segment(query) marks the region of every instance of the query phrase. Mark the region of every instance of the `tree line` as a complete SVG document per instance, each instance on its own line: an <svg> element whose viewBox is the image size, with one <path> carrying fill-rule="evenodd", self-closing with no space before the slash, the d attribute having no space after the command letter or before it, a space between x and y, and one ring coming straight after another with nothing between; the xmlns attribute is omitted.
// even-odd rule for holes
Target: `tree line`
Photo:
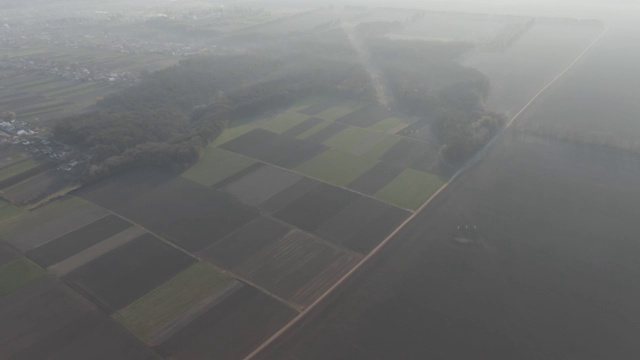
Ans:
<svg viewBox="0 0 640 360"><path fill-rule="evenodd" d="M370 78L341 28L315 34L292 34L285 40L274 37L265 40L262 46L236 54L199 56L181 62L177 65L160 71L144 74L138 84L113 93L97 103L90 112L64 119L55 126L53 136L58 140L82 149L92 157L83 182L92 182L140 166L148 166L174 171L182 171L195 163L206 146L224 131L232 122L279 109L312 95L327 95L375 102L376 96ZM470 49L470 44L437 42L397 41L386 39L370 27L366 27L364 36L372 57L384 75L387 85L396 98L395 109L433 124L442 141L442 153L448 162L462 162L490 140L505 121L500 115L487 111L484 103L489 91L489 82L483 74L460 65L456 59Z"/></svg>
<svg viewBox="0 0 640 360"><path fill-rule="evenodd" d="M84 150L91 158L90 165L82 181L86 183L102 179L141 166L153 167L171 171L183 171L195 163L206 146L224 131L229 122L288 106L305 97L316 94L347 94L365 99L371 92L366 73L353 64L332 59L313 58L303 53L282 57L273 56L269 53L199 57L187 60L167 69L144 75L140 83L112 94L97 103L90 112L62 119L54 128L53 135L57 140Z"/></svg>

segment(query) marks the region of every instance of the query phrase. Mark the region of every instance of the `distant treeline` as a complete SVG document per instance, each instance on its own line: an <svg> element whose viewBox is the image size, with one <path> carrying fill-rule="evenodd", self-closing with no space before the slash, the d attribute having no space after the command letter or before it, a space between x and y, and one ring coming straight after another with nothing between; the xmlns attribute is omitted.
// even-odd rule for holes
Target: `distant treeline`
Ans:
<svg viewBox="0 0 640 360"><path fill-rule="evenodd" d="M304 54L280 58L265 54L203 57L186 60L173 67L145 75L139 84L112 94L96 104L92 112L63 119L54 128L53 135L58 140L85 150L92 156L91 164L83 181L92 182L135 167L148 166L175 171L185 170L196 162L203 148L223 131L229 121L256 115L289 105L311 94L346 94L366 99L371 93L369 81L364 71L351 63L310 57Z"/></svg>
<svg viewBox="0 0 640 360"><path fill-rule="evenodd" d="M490 141L504 124L504 116L487 110L485 102L490 90L490 84L488 78L477 70L461 66L457 59L472 48L472 44L453 42L433 42L402 40L392 40L381 37L368 38L370 51L385 78L386 83L395 99L397 109L407 114L421 118L426 123L432 123L442 143L442 154L447 162L457 164L462 163Z"/></svg>
<svg viewBox="0 0 640 360"><path fill-rule="evenodd" d="M196 57L164 70L143 75L140 83L110 95L97 103L91 112L63 119L54 127L54 137L58 140L85 150L91 157L91 164L83 180L88 183L140 166L149 166L176 171L184 170L196 162L203 148L221 134L230 122L276 110L312 95L327 95L373 101L377 98L370 76L360 62L347 37L340 28L319 33L292 35L285 42L277 38L268 39L264 46L241 54ZM487 143L504 122L501 117L486 110L484 102L490 88L487 78L479 72L460 66L456 59L470 49L470 44L409 41L395 41L374 36L366 39L370 52L394 97L396 110L435 124L443 143L442 153L448 162L462 162Z"/></svg>

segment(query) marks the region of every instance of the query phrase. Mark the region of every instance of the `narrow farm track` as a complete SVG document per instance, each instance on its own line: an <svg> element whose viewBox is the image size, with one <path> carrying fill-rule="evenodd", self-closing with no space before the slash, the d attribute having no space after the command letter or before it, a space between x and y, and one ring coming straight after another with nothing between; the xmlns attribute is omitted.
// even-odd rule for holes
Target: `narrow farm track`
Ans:
<svg viewBox="0 0 640 360"><path fill-rule="evenodd" d="M288 331L298 324L342 286L357 272L374 257L380 253L383 248L402 230L428 206L432 203L434 199L446 189L457 179L464 173L479 162L490 148L495 144L497 139L502 136L505 130L513 125L536 101L541 96L576 65L609 31L605 28L601 34L590 44L563 70L540 90L518 113L514 115L506 125L502 132L495 137L490 143L462 168L446 183L425 202L421 207L402 223L375 248L330 288L303 311L264 342L252 352L243 359L248 360L253 359L282 336Z"/></svg>

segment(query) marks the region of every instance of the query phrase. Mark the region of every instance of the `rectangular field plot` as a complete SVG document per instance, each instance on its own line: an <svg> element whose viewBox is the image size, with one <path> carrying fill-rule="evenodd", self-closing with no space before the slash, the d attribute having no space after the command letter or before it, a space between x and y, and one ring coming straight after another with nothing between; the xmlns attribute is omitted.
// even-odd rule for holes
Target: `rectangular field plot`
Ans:
<svg viewBox="0 0 640 360"><path fill-rule="evenodd" d="M348 188L369 195L373 195L383 188L387 185L403 172L403 169L389 164L385 162L379 162L377 165L349 184L348 183Z"/></svg>
<svg viewBox="0 0 640 360"><path fill-rule="evenodd" d="M367 128L368 129L385 133L390 134L396 134L409 126L416 121L408 118L390 117L375 124Z"/></svg>
<svg viewBox="0 0 640 360"><path fill-rule="evenodd" d="M432 166L437 166L438 146L417 140L404 138L393 146L380 157L380 159L398 167L405 168L416 166L423 166L427 167ZM422 160L427 165L418 165ZM434 159L437 162L433 165Z"/></svg>
<svg viewBox="0 0 640 360"><path fill-rule="evenodd" d="M74 231L68 233L26 253L29 258L41 266L46 268L72 256L130 227L131 224L114 215L109 215Z"/></svg>
<svg viewBox="0 0 640 360"><path fill-rule="evenodd" d="M14 218L19 216L23 214L25 210L14 205L8 202L1 199L0 200L0 221L6 221Z"/></svg>
<svg viewBox="0 0 640 360"><path fill-rule="evenodd" d="M294 112L287 111L279 114L269 119L263 120L257 123L256 125L263 129L276 133L281 134L294 127L299 124L303 123L311 117L307 115Z"/></svg>
<svg viewBox="0 0 640 360"><path fill-rule="evenodd" d="M3 169L7 167L20 162L29 158L29 155L16 147L7 147L0 150L0 169Z"/></svg>
<svg viewBox="0 0 640 360"><path fill-rule="evenodd" d="M8 166L0 170L0 190L9 187L34 175L47 169L49 165L32 159L27 159Z"/></svg>
<svg viewBox="0 0 640 360"><path fill-rule="evenodd" d="M352 192L324 184L321 184L312 190L289 204L275 214L275 216L300 228L312 232L338 212L361 196Z"/></svg>
<svg viewBox="0 0 640 360"><path fill-rule="evenodd" d="M320 185L321 182L305 177L299 181L281 192L272 197L258 206L259 209L268 213L274 213L278 211L311 191Z"/></svg>
<svg viewBox="0 0 640 360"><path fill-rule="evenodd" d="M261 129L257 129L249 133L224 144L221 147L228 150L269 163L286 168L291 168L303 163L326 150L324 145L306 140L302 140L281 135Z"/></svg>
<svg viewBox="0 0 640 360"><path fill-rule="evenodd" d="M0 300L0 358L32 360L49 359L144 360L159 359L152 352L114 323L105 315L76 293L62 284L47 279L38 282L29 288Z"/></svg>
<svg viewBox="0 0 640 360"><path fill-rule="evenodd" d="M362 256L358 254L351 253L330 245L316 238L296 230L291 232L285 237L264 247L244 262L236 267L233 271L275 294L299 306L307 306L337 281L341 276L352 268Z"/></svg>
<svg viewBox="0 0 640 360"><path fill-rule="evenodd" d="M365 104L357 103L343 103L345 104L338 105L325 110L313 115L316 117L331 121L334 121L362 108Z"/></svg>
<svg viewBox="0 0 640 360"><path fill-rule="evenodd" d="M113 315L115 319L140 338L149 343L153 343L155 338L162 337L163 333L169 332L174 327L186 324L190 317L190 312L196 314L218 298L220 294L232 288L237 282L232 278L219 272L212 266L206 263L197 263L174 277L159 287L150 292L132 304L121 310Z"/></svg>
<svg viewBox="0 0 640 360"><path fill-rule="evenodd" d="M157 287L195 262L195 259L163 242L152 235L146 234L78 269L69 274L66 278L74 287L105 309L112 311L118 310L138 299L151 290Z"/></svg>
<svg viewBox="0 0 640 360"><path fill-rule="evenodd" d="M0 224L0 237L17 248L22 251L27 251L46 243L71 231L78 229L109 214L107 211L92 204L82 199L74 197L68 197L61 200L56 201L36 210L27 213L20 217L8 222Z"/></svg>
<svg viewBox="0 0 640 360"><path fill-rule="evenodd" d="M243 177L227 186L226 190L232 194L241 201L246 204L252 206L256 206L267 200L302 179L302 176L284 170L269 166L264 166L259 169Z"/></svg>
<svg viewBox="0 0 640 360"><path fill-rule="evenodd" d="M320 227L317 231L322 237L335 243L355 251L365 254L371 250L383 240L408 217L410 216L410 212L403 210L373 199L362 197L352 203L334 216Z"/></svg>
<svg viewBox="0 0 640 360"><path fill-rule="evenodd" d="M359 109L337 119L336 121L355 126L362 127L368 127L376 124L381 121L389 118L393 116L391 112L385 108L379 105L367 105Z"/></svg>
<svg viewBox="0 0 640 360"><path fill-rule="evenodd" d="M233 269L240 265L264 247L272 243L285 236L291 229L291 228L267 217L260 217L224 239L208 248L200 254L206 259L219 266L226 269Z"/></svg>
<svg viewBox="0 0 640 360"><path fill-rule="evenodd" d="M325 141L324 144L332 148L342 150L358 156L364 156L377 159L384 154L397 143L401 140L401 137L393 135L385 134L355 127L348 127Z"/></svg>
<svg viewBox="0 0 640 360"><path fill-rule="evenodd" d="M349 126L339 123L333 122L329 122L328 125L320 128L316 128L316 131L310 132L312 133L303 134L299 137L314 142L321 143L335 135L339 133Z"/></svg>
<svg viewBox="0 0 640 360"><path fill-rule="evenodd" d="M338 106L341 101L336 99L317 99L310 105L298 110L298 112L307 115L314 116L319 113L325 111L334 107L334 106Z"/></svg>
<svg viewBox="0 0 640 360"><path fill-rule="evenodd" d="M227 297L160 345L155 348L165 358L180 360L187 360L204 358L219 359L242 359L296 315L296 311L255 289L249 286L244 286Z"/></svg>
<svg viewBox="0 0 640 360"><path fill-rule="evenodd" d="M136 227L131 227L126 230L110 237L62 261L48 267L48 271L61 277L117 248L124 245L146 233L146 231Z"/></svg>
<svg viewBox="0 0 640 360"><path fill-rule="evenodd" d="M2 266L14 259L20 256L19 252L13 249L10 245L0 241L0 266Z"/></svg>
<svg viewBox="0 0 640 360"><path fill-rule="evenodd" d="M62 172L45 165L46 167L45 171L40 172L23 181L3 190L4 197L15 204L22 205L31 203L35 203L49 195L61 190L69 184Z"/></svg>
<svg viewBox="0 0 640 360"><path fill-rule="evenodd" d="M330 149L299 166L295 170L305 175L339 186L346 186L361 176L372 168L377 164L377 159L361 157L339 150Z"/></svg>
<svg viewBox="0 0 640 360"><path fill-rule="evenodd" d="M295 137L308 131L325 122L326 120L321 119L317 118L310 118L294 126L286 131L282 133L282 135Z"/></svg>
<svg viewBox="0 0 640 360"><path fill-rule="evenodd" d="M4 265L0 266L0 298L6 296L23 287L33 281L42 278L46 275L46 271L24 257L19 257L9 262Z"/></svg>
<svg viewBox="0 0 640 360"><path fill-rule="evenodd" d="M146 228L185 249L191 251L199 251L241 227L258 216L257 211L242 204L226 193L215 191L181 177L175 177L155 171L135 171L81 190L79 194L96 203L101 205Z"/></svg>
<svg viewBox="0 0 640 360"><path fill-rule="evenodd" d="M243 124L227 128L210 144L210 148L211 147L219 146L236 138L246 134L252 131L256 128L253 124Z"/></svg>
<svg viewBox="0 0 640 360"><path fill-rule="evenodd" d="M445 183L439 176L413 169L407 169L393 181L377 193L376 197L382 200L406 209L416 210L438 190Z"/></svg>
<svg viewBox="0 0 640 360"><path fill-rule="evenodd" d="M321 119L321 122L318 123L311 128L310 128L303 132L295 136L298 138L301 139L306 139L310 137L312 135L329 126L335 123L330 121Z"/></svg>
<svg viewBox="0 0 640 360"><path fill-rule="evenodd" d="M185 172L182 176L206 186L212 186L248 168L257 163L256 161L240 155L218 148L209 146L205 151L199 161L195 165Z"/></svg>

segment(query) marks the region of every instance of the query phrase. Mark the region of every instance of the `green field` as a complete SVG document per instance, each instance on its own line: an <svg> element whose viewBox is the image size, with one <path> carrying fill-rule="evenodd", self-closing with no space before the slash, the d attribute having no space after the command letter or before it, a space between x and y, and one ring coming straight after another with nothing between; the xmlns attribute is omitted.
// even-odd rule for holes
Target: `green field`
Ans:
<svg viewBox="0 0 640 360"><path fill-rule="evenodd" d="M29 283L35 280L46 276L46 271L24 257L20 257L0 267L0 297L6 296L23 287Z"/></svg>
<svg viewBox="0 0 640 360"><path fill-rule="evenodd" d="M54 90L43 94L48 97L63 98L74 95L78 93L93 90L90 88L98 87L100 84L93 82L88 82L82 83L76 85Z"/></svg>
<svg viewBox="0 0 640 360"><path fill-rule="evenodd" d="M7 221L0 223L0 236L14 237L18 234L28 232L39 225L56 219L68 212L79 208L86 207L87 209L96 206L78 197L69 196L63 199L58 200L35 210L25 213L21 216L13 221Z"/></svg>
<svg viewBox="0 0 640 360"><path fill-rule="evenodd" d="M132 304L114 314L114 318L132 332L147 342L157 331L202 302L231 285L234 279L217 271L212 265L200 262L194 265L171 279L161 286L150 292Z"/></svg>
<svg viewBox="0 0 640 360"><path fill-rule="evenodd" d="M29 92L44 92L56 90L59 90L61 85L69 82L67 81L56 78L50 78L49 81L43 83L25 87L21 87L22 90Z"/></svg>
<svg viewBox="0 0 640 360"><path fill-rule="evenodd" d="M54 112L63 110L65 109L67 105L65 104L55 104L45 108L29 112L22 113L18 112L18 115L22 117L30 117Z"/></svg>
<svg viewBox="0 0 640 360"><path fill-rule="evenodd" d="M354 111L358 110L365 105L361 103L353 103L349 102L342 105L332 107L317 114L314 116L319 118L331 121L334 121L347 115Z"/></svg>
<svg viewBox="0 0 640 360"><path fill-rule="evenodd" d="M295 170L305 175L339 186L346 186L377 164L377 160L370 157L360 157L344 151L334 149L330 149L299 166Z"/></svg>
<svg viewBox="0 0 640 360"><path fill-rule="evenodd" d="M205 151L198 163L182 174L183 177L199 183L206 186L212 186L237 173L257 163L257 161L210 145Z"/></svg>
<svg viewBox="0 0 640 360"><path fill-rule="evenodd" d="M310 116L291 111L285 111L267 120L261 121L257 124L259 128L277 133L282 133L288 130L298 124L310 118Z"/></svg>
<svg viewBox="0 0 640 360"><path fill-rule="evenodd" d="M11 86L12 89L21 90L26 89L32 87L36 87L53 81L55 80L48 76L44 76L46 77L39 77L35 80L28 81L26 82L21 82L17 84Z"/></svg>
<svg viewBox="0 0 640 360"><path fill-rule="evenodd" d="M382 155L401 139L399 136L380 133L357 127L349 127L327 140L323 143L333 149L338 149L359 156L370 158L377 159Z"/></svg>
<svg viewBox="0 0 640 360"><path fill-rule="evenodd" d="M323 119L323 122L318 124L295 137L299 138L297 139L305 139L323 129L328 126L333 122L326 120Z"/></svg>
<svg viewBox="0 0 640 360"><path fill-rule="evenodd" d="M243 135L250 132L256 128L253 124L242 124L227 128L211 143L211 146L219 146L225 143Z"/></svg>
<svg viewBox="0 0 640 360"><path fill-rule="evenodd" d="M36 160L32 159L28 159L9 166L0 170L0 181L3 181L13 177L22 173L33 169L42 164L42 163Z"/></svg>
<svg viewBox="0 0 640 360"><path fill-rule="evenodd" d="M24 213L24 210L9 203L3 200L0 200L0 221L4 221L9 220L18 216L19 216Z"/></svg>
<svg viewBox="0 0 640 360"><path fill-rule="evenodd" d="M444 183L442 179L436 175L431 174L417 170L411 169L407 169L389 184L377 193L376 198L406 209L416 210L438 190Z"/></svg>
<svg viewBox="0 0 640 360"><path fill-rule="evenodd" d="M381 132L388 133L396 133L401 129L413 123L412 119L405 118L401 118L393 117L381 121L367 128L368 129Z"/></svg>

